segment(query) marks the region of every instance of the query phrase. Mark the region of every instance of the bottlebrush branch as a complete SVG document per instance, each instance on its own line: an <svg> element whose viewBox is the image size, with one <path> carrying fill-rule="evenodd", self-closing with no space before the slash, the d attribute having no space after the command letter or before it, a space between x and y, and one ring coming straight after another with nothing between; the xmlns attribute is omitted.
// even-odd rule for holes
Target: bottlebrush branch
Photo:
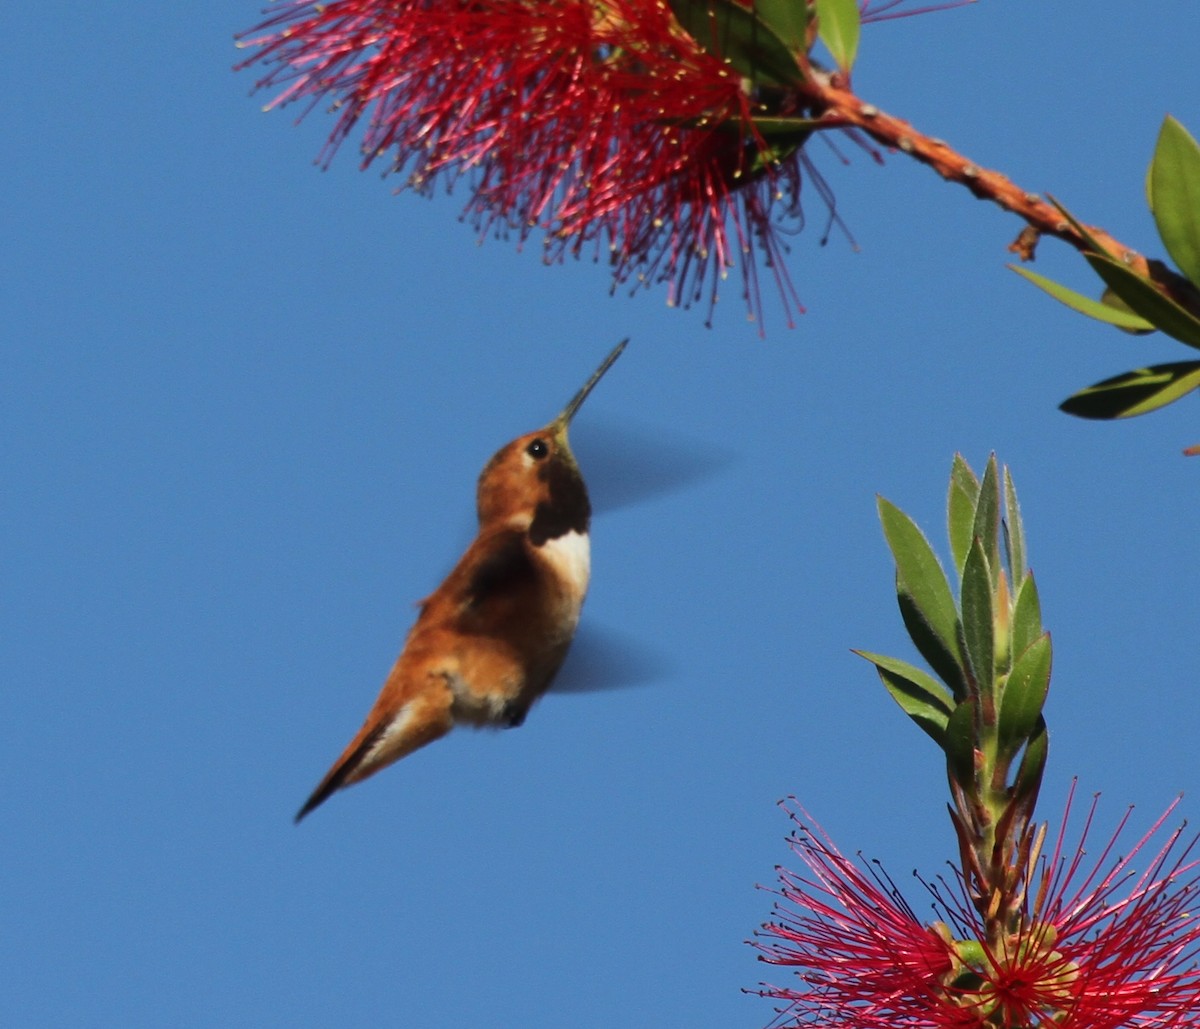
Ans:
<svg viewBox="0 0 1200 1029"><path fill-rule="evenodd" d="M850 82L861 22L884 20L935 8L899 10L905 0L387 0L283 0L270 18L238 42L254 52L240 67L264 66L258 87L278 91L270 105L329 103L337 120L319 160L325 164L362 123L362 166L384 160L419 192L466 182L471 194L464 214L482 232L525 239L542 232L548 263L589 254L612 268L614 286L665 284L671 304L707 303L710 316L729 271L738 271L750 317L762 319L762 272L772 279L790 323L802 308L786 266L789 236L805 226L800 197L806 181L828 208L830 225L841 224L831 193L810 157L811 142L839 131L877 157L873 143L911 156L1026 221L1011 249L1029 261L1041 235L1055 236L1082 252L1116 298L1093 301L1027 273L1027 277L1079 311L1137 331L1159 328L1189 346L1200 347L1200 227L1191 198L1200 195L1200 151L1181 128L1171 136L1151 203L1168 251L1182 274L1145 258L1101 229L1084 226L1054 201L1032 194L854 94ZM1127 373L1078 393L1063 408L1086 417L1122 417L1154 409L1200 385L1200 362L1177 362ZM837 67L825 70L811 56L821 41Z"/></svg>
<svg viewBox="0 0 1200 1029"><path fill-rule="evenodd" d="M806 147L817 125L800 106L808 50L817 43L820 23L841 53L857 35L858 20L894 19L903 0L868 0L862 6L781 0L745 5L735 0L701 4L687 0L342 0L324 4L285 0L267 21L238 41L254 53L238 67L261 66L266 72L256 85L277 94L268 106L329 104L337 119L319 161L326 164L361 124L362 166L383 160L419 192L466 183L471 193L465 214L482 231L525 238L543 232L548 262L590 254L611 264L614 283L640 287L664 282L670 304L714 303L730 270L740 271L743 297L754 317L763 311L760 271L768 270L790 319L801 308L786 268L787 238L804 227L801 192L806 179L838 222L830 194Z"/></svg>
<svg viewBox="0 0 1200 1029"><path fill-rule="evenodd" d="M814 110L819 111L818 122L830 126L856 128L888 148L905 154L930 167L944 178L964 186L980 199L988 200L1028 222L1029 231L1022 233L1009 249L1026 261L1033 259L1037 240L1041 235L1050 235L1060 239L1082 252L1095 252L1096 248L1131 267L1140 274L1149 276L1149 264L1147 259L1103 230L1089 225L1086 229L1064 216L1060 209L1038 194L1023 190L1002 173L984 168L958 152L943 140L922 133L907 122L888 114L857 96L842 76L814 71L801 87Z"/></svg>
<svg viewBox="0 0 1200 1029"><path fill-rule="evenodd" d="M992 456L981 478L957 455L952 465L946 505L952 574L959 581L956 592L926 536L900 508L879 498L881 524L896 566L896 596L905 627L929 671L896 658L862 652L897 705L944 752L958 860L933 880L918 877L924 903L910 904L879 862L848 858L795 801L787 806L794 825L789 842L801 867L780 871L773 916L754 935L760 959L792 975L756 991L780 1004L773 1026L850 1029L893 1027L940 1029L1200 1029L1200 914L1195 903L1200 882L1197 836L1169 825L1175 803L1139 837L1127 837L1128 811L1107 840L1095 827L1096 799L1086 811L1081 829L1072 829L1073 786L1057 833L1034 816L1048 751L1043 707L1050 684L1051 647L1028 558L1028 546L1013 478Z"/></svg>

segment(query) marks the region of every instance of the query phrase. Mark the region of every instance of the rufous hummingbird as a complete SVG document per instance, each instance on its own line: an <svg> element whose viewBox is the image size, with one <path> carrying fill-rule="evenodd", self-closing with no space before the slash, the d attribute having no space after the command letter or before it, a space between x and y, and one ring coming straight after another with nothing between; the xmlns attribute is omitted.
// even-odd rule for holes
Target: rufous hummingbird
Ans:
<svg viewBox="0 0 1200 1029"><path fill-rule="evenodd" d="M547 690L565 657L576 630L590 575L590 498L568 442L568 425L594 386L623 351L628 340L619 343L557 417L544 428L522 435L499 450L483 469L477 485L478 534L444 582L419 605L419 615L364 724L297 814L298 822L340 789L358 782L448 733L456 725L515 727L521 725L533 704Z"/></svg>

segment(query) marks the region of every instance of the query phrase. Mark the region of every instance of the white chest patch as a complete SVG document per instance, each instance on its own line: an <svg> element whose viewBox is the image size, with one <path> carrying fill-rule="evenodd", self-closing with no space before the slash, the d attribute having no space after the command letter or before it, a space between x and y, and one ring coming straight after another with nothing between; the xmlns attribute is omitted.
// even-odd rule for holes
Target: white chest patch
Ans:
<svg viewBox="0 0 1200 1029"><path fill-rule="evenodd" d="M569 531L563 535L547 540L539 549L558 575L582 596L588 585L590 574L590 542L588 534L582 534L575 531Z"/></svg>

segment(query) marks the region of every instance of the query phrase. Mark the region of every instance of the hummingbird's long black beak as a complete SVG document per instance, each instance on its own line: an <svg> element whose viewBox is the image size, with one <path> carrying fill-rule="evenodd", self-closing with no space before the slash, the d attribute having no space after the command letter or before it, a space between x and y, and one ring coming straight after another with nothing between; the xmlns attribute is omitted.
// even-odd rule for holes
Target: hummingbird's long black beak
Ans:
<svg viewBox="0 0 1200 1029"><path fill-rule="evenodd" d="M615 346L585 384L574 396L555 420L554 424L564 430L595 386L619 356L629 342L627 337Z"/></svg>

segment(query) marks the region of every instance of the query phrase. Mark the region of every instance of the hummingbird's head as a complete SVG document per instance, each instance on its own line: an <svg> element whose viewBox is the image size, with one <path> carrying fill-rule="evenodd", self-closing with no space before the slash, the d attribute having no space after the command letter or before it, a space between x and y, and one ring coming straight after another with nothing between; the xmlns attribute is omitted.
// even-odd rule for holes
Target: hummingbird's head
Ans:
<svg viewBox="0 0 1200 1029"><path fill-rule="evenodd" d="M583 479L569 445L568 430L570 422L592 389L626 346L625 339L609 355L584 386L553 421L544 428L518 437L496 453L484 468L478 481L477 504L480 524L510 524L528 529L535 545L570 531L587 533L590 519L590 504Z"/></svg>

